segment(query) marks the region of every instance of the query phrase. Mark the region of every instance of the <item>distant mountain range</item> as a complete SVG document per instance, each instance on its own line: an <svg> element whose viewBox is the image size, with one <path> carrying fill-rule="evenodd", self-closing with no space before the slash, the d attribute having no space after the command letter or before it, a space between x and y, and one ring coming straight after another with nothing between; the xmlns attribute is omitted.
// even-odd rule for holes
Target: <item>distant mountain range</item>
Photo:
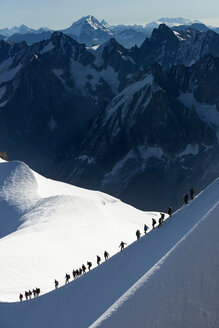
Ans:
<svg viewBox="0 0 219 328"><path fill-rule="evenodd" d="M144 42L145 38L151 36L153 29L158 27L161 24L165 24L176 31L186 31L187 28L192 28L201 32L209 30L213 30L218 33L219 29L207 26L198 21L193 21L189 19L181 18L161 18L145 25L122 25L110 26L107 22L103 20L100 22L94 17L90 15L82 18L75 22L69 27L61 31L70 36L80 43L83 43L90 47L102 44L106 42L111 38L114 38L126 48L130 48L135 45L140 46ZM13 42L20 42L25 41L28 45L44 40L50 39L51 35L53 31L48 28L44 27L36 30L23 25L19 27L15 26L10 29L6 28L0 30L0 39L7 39Z"/></svg>
<svg viewBox="0 0 219 328"><path fill-rule="evenodd" d="M45 31L53 31L46 27L43 27L38 29L34 29L22 24L18 27L19 26L15 26L10 29L8 28L0 29L0 34L6 37L10 37L14 34L21 34L23 35L29 33L34 33L36 34L41 33Z"/></svg>
<svg viewBox="0 0 219 328"><path fill-rule="evenodd" d="M153 208L164 211L169 203L178 208L182 201L182 193L193 185L196 190L200 190L218 175L219 147L218 143L219 127L218 109L219 105L219 35L211 30L200 32L190 28L186 31L174 31L162 23L141 46L126 49L113 38L98 47L89 48L61 32L54 32L49 40L45 40L29 46L24 42L14 43L2 40L0 46L0 150L8 153L9 159L19 159L25 161L34 169L48 176L85 187L105 191L143 209Z"/></svg>

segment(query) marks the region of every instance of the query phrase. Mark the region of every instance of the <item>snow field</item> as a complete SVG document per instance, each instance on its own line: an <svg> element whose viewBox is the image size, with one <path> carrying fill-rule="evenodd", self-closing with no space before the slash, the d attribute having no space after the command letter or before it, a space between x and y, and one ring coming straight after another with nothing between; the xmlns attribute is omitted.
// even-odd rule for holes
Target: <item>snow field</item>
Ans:
<svg viewBox="0 0 219 328"><path fill-rule="evenodd" d="M219 255L218 222L219 201L213 208L153 267L116 302L93 324L89 328L97 328L144 327L148 326L154 328L177 327L182 328L186 327L201 328L216 328L219 324L219 316L218 312L219 300L219 280L217 272Z"/></svg>
<svg viewBox="0 0 219 328"><path fill-rule="evenodd" d="M179 210L158 229L158 228L127 247L124 251L118 253L100 266L73 282L38 298L20 303L0 303L0 323L4 328L49 327L57 328L70 326L83 328L105 327L123 327L182 328L187 327L196 328L201 327L215 328L219 327L218 307L219 303L218 292L219 280L217 272L219 256L218 223L219 205L218 201L219 187L219 178L191 202ZM86 250L86 255L92 247L92 256L101 236L101 246L111 242L117 251L121 239L129 243L128 237L134 241L137 223L141 226L142 216L147 214L136 210L109 196L99 193L85 190L49 180L42 177L31 171L37 182L37 190L41 200L36 202L35 206L24 214L21 229L0 240L0 251L4 246L3 242L8 241L9 253L1 258L8 266L6 271L10 270L21 285L22 278L16 278L15 269L12 263L10 269L8 257L15 252L15 244L19 249L28 235L30 236L28 243L30 254L36 246L36 251L40 250L39 263L35 270L42 274L42 286L48 287L48 280L43 276L53 268L52 262L57 260L54 248L56 244L52 237L58 237L58 228L64 232L59 244L65 246L71 237L66 226L70 226L70 213L63 218L56 206L63 206L78 217L77 223L79 228L88 224L87 211L94 224L94 229L89 231L94 235ZM61 251L58 246L58 260L63 261L62 257L67 257L66 268L70 257L75 259L79 249L82 253L85 245L80 238L80 246L75 245L77 252L72 247L70 253L63 247ZM121 223L122 227L119 232L125 233L125 224L131 228L126 238L120 238L115 247L113 239ZM10 297L11 278L0 289L0 295L6 285L5 296ZM29 274L34 272L27 263L25 278L29 280ZM23 246L20 257L24 256L29 260L27 252ZM107 222L107 233L101 225L103 219ZM57 183L60 187L58 197L56 193ZM33 242L32 238L38 234L39 238ZM148 213L150 224L153 213ZM109 253L113 254L110 248L104 247ZM43 213L40 220L37 213ZM15 267L20 268L20 260ZM59 274L64 279L63 270ZM51 277L51 286L55 277ZM25 164L18 164L23 168ZM66 204L62 205L65 198ZM86 238L90 237L88 232ZM62 224L58 225L61 220Z"/></svg>
<svg viewBox="0 0 219 328"><path fill-rule="evenodd" d="M160 213L146 213L135 209L110 196L97 192L85 190L63 183L53 181L45 178L34 172L21 162L12 162L8 163L0 163L0 181L1 211L2 215L0 225L3 238L0 241L0 260L1 264L0 277L0 301L18 301L19 293L37 287L41 288L42 294L54 290L54 279L58 280L61 286L64 282L65 273L69 273L72 278L72 270L80 267L90 260L96 267L96 255L100 256L103 261L103 252L107 250L112 255L119 251L119 245L122 240L129 244L136 239L135 233L138 228L143 232L144 222L150 227L152 214L156 219Z"/></svg>

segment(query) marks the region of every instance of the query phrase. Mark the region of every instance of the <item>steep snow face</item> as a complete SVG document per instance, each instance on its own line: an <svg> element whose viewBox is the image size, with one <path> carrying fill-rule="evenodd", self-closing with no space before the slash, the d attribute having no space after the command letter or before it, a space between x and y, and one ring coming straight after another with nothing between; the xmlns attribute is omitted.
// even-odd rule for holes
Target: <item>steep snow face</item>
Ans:
<svg viewBox="0 0 219 328"><path fill-rule="evenodd" d="M177 37L180 41L184 41L187 39L181 35L182 34L177 31L173 31L173 32Z"/></svg>
<svg viewBox="0 0 219 328"><path fill-rule="evenodd" d="M152 214L157 217L159 213L145 213L123 203L117 199L102 193L90 191L47 179L37 174L22 162L0 162L0 208L1 212L0 229L1 234L0 245L0 260L1 264L0 279L0 301L17 301L19 292L40 286L43 294L53 289L53 283L55 278L63 284L65 273L72 273L73 268L78 268L89 259L95 267L97 253L103 260L103 253L105 249L112 255L118 251L121 239L128 243L135 241L135 233L137 229L142 229L145 222L150 227Z"/></svg>
<svg viewBox="0 0 219 328"><path fill-rule="evenodd" d="M107 113L106 121L122 106L126 103L126 105L124 109L128 108L129 103L133 100L134 95L138 92L144 94L139 97L138 103L141 103L143 97L144 99L145 95L145 94L150 93L146 96L148 96L148 100L144 103L145 108L149 102L152 95L152 93L159 89L155 87L153 89L153 75L149 74L141 80L132 84L125 89L116 97L113 100L110 108L106 111ZM123 118L126 114L124 111L123 116Z"/></svg>
<svg viewBox="0 0 219 328"><path fill-rule="evenodd" d="M103 328L138 327L150 327L155 328L177 327L181 328L188 327L218 327L219 323L219 316L218 312L219 300L219 280L217 271L219 256L218 222L219 206L219 201L216 201L214 206L203 216L200 216L200 219L188 233L163 257L109 309L93 324L89 328L95 328L99 327ZM213 188L216 194L218 191L219 182L217 181ZM190 219L193 214L193 207L188 213Z"/></svg>
<svg viewBox="0 0 219 328"><path fill-rule="evenodd" d="M58 290L28 302L10 304L6 303L0 303L0 322L4 327L23 328L51 327L70 326L83 328L92 327L145 327L148 323L151 328L182 327L218 327L219 322L218 313L218 264L219 257L218 222L217 218L219 211L218 203L219 185L219 178L217 180L186 206L184 206L159 228L154 230L147 235L81 278ZM40 181L42 177L36 176L41 187L47 187L39 190L39 194L44 195L51 193L51 189ZM45 252L46 248L50 248L50 257L53 252L54 244L47 242L41 255ZM27 240L28 248L33 251L33 240ZM49 266L51 261L46 258L43 266ZM28 279L29 266L25 266L27 274L24 278ZM16 258L12 256L11 267L16 262ZM34 230L32 236L39 233L39 229ZM43 239L40 233L38 247ZM39 270L38 264L34 262L35 270ZM13 235L6 237L14 242ZM13 282L13 274L10 279L10 287ZM4 248L5 257L10 256ZM65 243L66 233L61 242ZM67 249L63 249L64 257ZM51 279L56 278L51 273ZM73 250L70 258L73 258Z"/></svg>

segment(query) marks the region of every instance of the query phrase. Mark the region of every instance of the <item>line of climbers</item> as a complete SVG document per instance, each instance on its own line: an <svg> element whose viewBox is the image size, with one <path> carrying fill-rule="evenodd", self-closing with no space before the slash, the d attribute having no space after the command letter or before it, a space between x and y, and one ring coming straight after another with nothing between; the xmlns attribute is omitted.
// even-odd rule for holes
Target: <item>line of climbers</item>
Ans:
<svg viewBox="0 0 219 328"><path fill-rule="evenodd" d="M74 269L72 273L73 279L77 279L78 278L82 275L86 273L88 267L89 272L92 266L92 263L89 261L87 261L87 268L83 263L81 268L75 270ZM70 278L71 278L70 274L67 274L66 272L65 279L65 284L69 283ZM104 255L105 261L108 260L109 256L109 253L106 251L104 251ZM96 256L97 260L97 265L100 265L101 261L101 257L98 255ZM121 251L125 248L123 247L127 244L122 241L119 247L121 247ZM55 289L57 289L59 285L59 282L55 279L54 283L55 285Z"/></svg>
<svg viewBox="0 0 219 328"><path fill-rule="evenodd" d="M92 264L90 261L87 261L87 267L83 264L81 268L72 271L73 278L74 280L78 278L82 275L85 274L88 267L89 272L91 270ZM158 228L161 226L165 219L165 215L164 213L160 213L161 216L158 221ZM39 296L40 292L40 288L35 288L37 289L33 289L33 292L34 298ZM32 295L32 293L29 289L29 292L25 291L25 296L26 300L31 299ZM122 252L124 250L126 243L122 241L121 242L119 246ZM190 190L190 194L191 200L193 200L195 191L192 187ZM65 278L65 284L68 284L70 279L70 275L66 273ZM189 196L190 195L186 194L184 196L184 201L186 205L188 204ZM170 218L173 210L171 206L168 206L168 214ZM105 261L109 259L109 253L106 251L104 251L104 255ZM137 240L139 240L141 236L141 234L140 230L137 230L136 233ZM157 222L153 217L152 220L152 228L155 229L155 224L156 226ZM96 256L97 260L97 265L99 266L101 262L101 257L98 255ZM144 233L146 236L148 229L149 231L149 228L145 223L144 228ZM59 286L59 282L55 279L54 284L55 284L55 288L56 290ZM23 295L21 293L20 295L20 301L24 300L23 299Z"/></svg>
<svg viewBox="0 0 219 328"><path fill-rule="evenodd" d="M31 290L27 291L26 290L24 294L26 299L26 300L31 299L33 294L34 298L38 297L40 294L40 288L37 288L37 286L35 290L34 288L31 292ZM23 299L23 295L21 292L19 296L20 301L24 300Z"/></svg>
<svg viewBox="0 0 219 328"><path fill-rule="evenodd" d="M190 190L190 194L191 200L193 200L195 191L192 187ZM187 206L189 199L189 195L187 194L185 194L184 197L184 201Z"/></svg>
<svg viewBox="0 0 219 328"><path fill-rule="evenodd" d="M158 228L161 226L164 221L165 217L165 214L160 212L161 216L158 221ZM194 188L191 188L190 191L190 195L192 201L194 199L194 195L195 191ZM187 194L185 194L184 197L184 201L187 206L189 199L189 195ZM168 206L168 214L170 218L173 210L171 206ZM157 224L156 220L153 217L152 220L152 228L154 229L156 224ZM139 239L141 235L140 230L137 230L136 233L137 240ZM145 223L144 228L144 233L146 234L149 228Z"/></svg>

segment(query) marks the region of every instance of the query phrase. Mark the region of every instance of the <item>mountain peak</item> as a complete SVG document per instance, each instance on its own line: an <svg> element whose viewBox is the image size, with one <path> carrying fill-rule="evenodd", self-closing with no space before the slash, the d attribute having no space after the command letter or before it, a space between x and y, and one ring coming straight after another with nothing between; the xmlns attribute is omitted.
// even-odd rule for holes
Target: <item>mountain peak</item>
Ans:
<svg viewBox="0 0 219 328"><path fill-rule="evenodd" d="M153 30L152 36L151 38L159 41L163 41L169 39L178 40L178 39L175 35L173 31L165 24L160 24L158 28Z"/></svg>
<svg viewBox="0 0 219 328"><path fill-rule="evenodd" d="M64 41L68 40L70 42L77 42L69 36L60 31L56 31L52 33L51 38L51 40L54 44L54 40L56 42L62 40L66 40Z"/></svg>
<svg viewBox="0 0 219 328"><path fill-rule="evenodd" d="M121 44L117 42L115 38L110 38L107 42L102 45L99 49L101 48L105 50L105 52L107 48L107 52L110 52L116 50L116 49L122 51L124 48Z"/></svg>
<svg viewBox="0 0 219 328"><path fill-rule="evenodd" d="M108 33L109 31L106 25L104 25L100 22L94 16L90 15L83 17L77 21L73 23L70 27L62 31L65 33L73 35L77 38L80 38L80 35L84 33L89 35L91 33L95 33L100 31L102 32L106 32Z"/></svg>

